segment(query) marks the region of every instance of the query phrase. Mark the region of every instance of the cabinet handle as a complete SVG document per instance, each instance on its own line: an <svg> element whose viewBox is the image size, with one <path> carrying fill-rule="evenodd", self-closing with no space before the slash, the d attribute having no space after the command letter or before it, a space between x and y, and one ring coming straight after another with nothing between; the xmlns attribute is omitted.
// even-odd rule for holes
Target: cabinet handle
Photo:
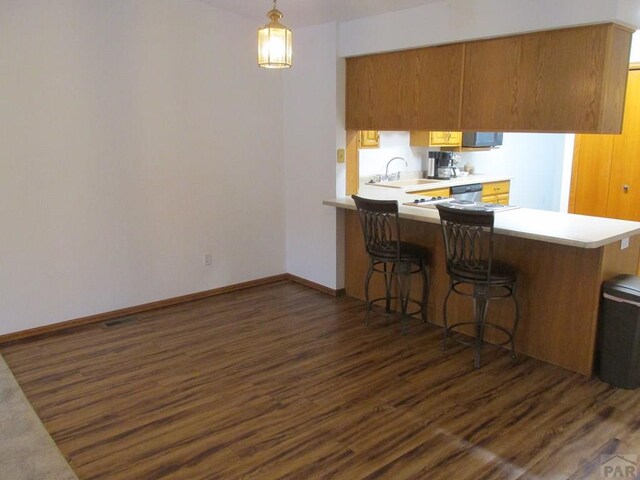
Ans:
<svg viewBox="0 0 640 480"><path fill-rule="evenodd" d="M625 184L624 183L623 188L624 193L628 193L630 188L631 187L627 184Z"/></svg>

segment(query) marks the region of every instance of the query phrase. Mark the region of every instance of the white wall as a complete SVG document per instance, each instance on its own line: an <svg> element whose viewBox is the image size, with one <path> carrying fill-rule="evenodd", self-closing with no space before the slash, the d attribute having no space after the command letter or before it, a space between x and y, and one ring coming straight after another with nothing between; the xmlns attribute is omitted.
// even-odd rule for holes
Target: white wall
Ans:
<svg viewBox="0 0 640 480"><path fill-rule="evenodd" d="M342 278L338 274L337 245L340 236L336 226L336 209L322 205L322 200L336 197L336 149L337 143L336 124L340 125L336 101L338 80L338 72L344 72L336 55L337 43L336 23L330 23L296 30L295 37L294 65L286 74L284 82L284 124L285 140L284 153L287 264L287 272L332 288L342 288Z"/></svg>
<svg viewBox="0 0 640 480"><path fill-rule="evenodd" d="M633 26L640 26L640 6L637 0L473 0L444 0L396 12L363 18L341 23L339 29L339 55L344 57L430 45L441 44L539 30L584 24L614 21Z"/></svg>
<svg viewBox="0 0 640 480"><path fill-rule="evenodd" d="M405 165L402 161L396 160L389 165L389 173L402 172L413 172L422 170L422 158L426 153L427 149L417 149L409 146L410 136L409 132L396 131L380 131L380 137L379 148L373 149L361 149L359 152L359 174L361 178L385 173L387 164L389 160L395 157L401 157L405 159L408 165Z"/></svg>
<svg viewBox="0 0 640 480"><path fill-rule="evenodd" d="M255 23L191 0L95 0L5 0L0 3L0 220L0 334L21 330L285 272L282 139L282 73L260 70L255 63ZM213 253L213 267L202 267L203 252ZM335 58L335 48L326 52Z"/></svg>

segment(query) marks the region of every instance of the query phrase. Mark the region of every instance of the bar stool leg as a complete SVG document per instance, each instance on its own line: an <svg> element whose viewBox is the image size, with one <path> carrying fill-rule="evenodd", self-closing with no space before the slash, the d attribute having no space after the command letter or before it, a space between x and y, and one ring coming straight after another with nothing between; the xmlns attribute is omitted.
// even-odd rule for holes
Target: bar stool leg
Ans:
<svg viewBox="0 0 640 480"><path fill-rule="evenodd" d="M366 276L365 283L365 299L366 305L365 322L365 326L368 326L369 322L369 316L371 308L369 293L369 284L372 276L374 272L374 262L370 257L369 262L369 268Z"/></svg>
<svg viewBox="0 0 640 480"><path fill-rule="evenodd" d="M516 297L516 285L514 284L511 290L511 294L514 304L514 315L515 313L514 324L511 336L511 356L512 360L516 360L515 345L515 336L519 322L519 306Z"/></svg>
<svg viewBox="0 0 640 480"><path fill-rule="evenodd" d="M395 271L395 264L396 263L392 264L391 271L388 271L388 264L384 262L384 272L385 292L386 296L385 305L385 311L388 315L391 311L391 307L392 285L393 278Z"/></svg>
<svg viewBox="0 0 640 480"><path fill-rule="evenodd" d="M405 263L400 263L398 266L397 278L398 282L401 311L401 334L406 336L407 332L406 322L407 324L407 311L408 307L411 283L411 264Z"/></svg>
<svg viewBox="0 0 640 480"><path fill-rule="evenodd" d="M420 265L422 276L423 289L422 290L422 300L421 315L423 323L427 323L428 318L427 317L428 293L430 280L428 267L423 259Z"/></svg>
<svg viewBox="0 0 640 480"><path fill-rule="evenodd" d="M441 349L443 351L446 349L448 340L448 330L447 307L448 301L453 290L453 283L450 279L450 285L449 290L445 298L443 306L443 318L444 332L443 343Z"/></svg>
<svg viewBox="0 0 640 480"><path fill-rule="evenodd" d="M484 342L484 336L485 324L488 302L486 299L480 298L474 298L474 312L476 327L475 352L474 367L478 369L481 365L481 354Z"/></svg>

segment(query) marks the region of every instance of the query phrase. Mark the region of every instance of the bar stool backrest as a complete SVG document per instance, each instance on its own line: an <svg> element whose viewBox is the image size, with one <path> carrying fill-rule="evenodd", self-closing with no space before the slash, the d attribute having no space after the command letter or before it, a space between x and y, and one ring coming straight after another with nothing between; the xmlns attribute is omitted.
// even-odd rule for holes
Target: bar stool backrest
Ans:
<svg viewBox="0 0 640 480"><path fill-rule="evenodd" d="M398 211L398 202L394 200L378 200L368 199L352 195L357 208L363 233L367 253L371 256L392 261L400 261L400 237Z"/></svg>
<svg viewBox="0 0 640 480"><path fill-rule="evenodd" d="M494 212L464 210L443 205L436 205L440 215L446 257L447 273L451 276L460 280L476 283L490 282L493 251Z"/></svg>

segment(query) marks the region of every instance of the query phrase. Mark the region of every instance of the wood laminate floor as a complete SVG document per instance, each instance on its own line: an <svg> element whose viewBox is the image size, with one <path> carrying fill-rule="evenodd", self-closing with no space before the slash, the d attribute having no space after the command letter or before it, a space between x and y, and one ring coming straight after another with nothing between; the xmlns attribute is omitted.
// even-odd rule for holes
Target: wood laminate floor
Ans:
<svg viewBox="0 0 640 480"><path fill-rule="evenodd" d="M600 454L640 454L640 392L622 390L524 357L512 364L507 353L488 349L481 370L472 369L472 352L463 346L451 346L445 353L440 350L440 329L416 323L408 336L401 336L396 321L376 314L368 328L363 325L363 303L349 298L334 298L293 283L281 282L130 317L131 321L108 328L100 324L43 339L7 345L0 350L50 433L81 479L322 479L600 479Z"/></svg>

